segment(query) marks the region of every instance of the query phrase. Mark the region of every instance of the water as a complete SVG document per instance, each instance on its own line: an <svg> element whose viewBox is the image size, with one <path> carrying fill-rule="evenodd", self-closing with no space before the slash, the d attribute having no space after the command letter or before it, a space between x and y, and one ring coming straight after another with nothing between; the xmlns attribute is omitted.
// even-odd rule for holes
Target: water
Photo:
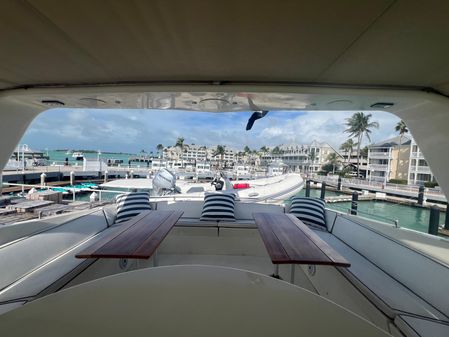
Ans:
<svg viewBox="0 0 449 337"><path fill-rule="evenodd" d="M54 151L47 151L50 158L50 163L55 162L62 164L67 157L70 163L77 163L81 165L83 161L76 161L72 156L72 154L66 154L66 151L58 151L52 150ZM127 166L129 157L134 155L133 154L119 153L103 153L100 155L100 159L118 159L123 160L122 166ZM98 153L84 153L85 158L98 158Z"/></svg>
<svg viewBox="0 0 449 337"><path fill-rule="evenodd" d="M430 214L430 209L399 204L383 201L358 201L358 207L359 215L371 219L383 222L390 224L394 224L394 220L398 220L399 226L427 233ZM328 203L325 207L347 213L351 206L351 202L341 202L337 203ZM311 197L320 197L320 190L316 189L311 189ZM440 212L440 224L444 224L446 212ZM330 191L326 191L326 195L329 196L342 195ZM305 190L303 190L299 193L300 197L305 195Z"/></svg>

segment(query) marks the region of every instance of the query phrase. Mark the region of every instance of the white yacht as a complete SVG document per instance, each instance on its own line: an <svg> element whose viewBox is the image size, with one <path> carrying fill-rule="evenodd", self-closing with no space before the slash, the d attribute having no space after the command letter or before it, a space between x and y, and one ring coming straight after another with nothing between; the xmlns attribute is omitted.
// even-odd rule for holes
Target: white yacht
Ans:
<svg viewBox="0 0 449 337"><path fill-rule="evenodd" d="M250 171L250 167L243 165L237 165L234 170L234 172L233 172L236 179L237 180L247 180L252 178L251 172Z"/></svg>
<svg viewBox="0 0 449 337"><path fill-rule="evenodd" d="M200 161L196 163L195 167L195 171L197 179L202 180L211 180L215 177L214 173L211 168L211 164L208 162L202 162Z"/></svg>
<svg viewBox="0 0 449 337"><path fill-rule="evenodd" d="M72 154L72 158L73 158L78 161L80 161L84 159L84 154L81 152L76 151L78 152L73 152Z"/></svg>
<svg viewBox="0 0 449 337"><path fill-rule="evenodd" d="M116 253L117 246L127 249L137 241L120 241L140 218L116 224L116 205L8 225L0 226L0 335L9 337L112 336L340 336L449 337L449 241L441 238L325 209L325 226L320 229L305 229L289 214L289 205L235 201L234 221L201 221L205 200L170 200L153 202L151 207L158 216L163 223L149 240L158 244L149 258L142 245L130 259ZM388 111L405 121L444 191L449 191L449 19L449 2L441 1L380 0L376 1L146 1L33 1L1 1L0 132L0 166L4 166L30 123L39 114L51 108L140 109L157 111L157 118L163 118L166 108L212 113L255 111L248 127L276 111ZM266 246L264 229L281 230L286 228L305 232L302 243L288 246L290 253L307 247L339 258L322 265L313 260L299 264L274 259ZM260 212L278 221L279 227L253 220ZM279 256L289 255L283 248L289 237L284 233L277 244ZM108 247L114 251L104 259Z"/></svg>

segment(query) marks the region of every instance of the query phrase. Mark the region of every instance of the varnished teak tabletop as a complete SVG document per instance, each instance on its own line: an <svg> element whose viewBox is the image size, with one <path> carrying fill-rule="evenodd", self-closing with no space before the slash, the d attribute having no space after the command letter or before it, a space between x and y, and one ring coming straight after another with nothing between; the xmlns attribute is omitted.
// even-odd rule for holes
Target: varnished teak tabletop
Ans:
<svg viewBox="0 0 449 337"><path fill-rule="evenodd" d="M254 213L253 215L257 226L273 264L305 264L328 265L349 267L350 263L309 228L301 221L292 214L260 213Z"/></svg>
<svg viewBox="0 0 449 337"><path fill-rule="evenodd" d="M108 229L108 233L102 238L76 255L77 258L122 258L147 259L151 257L162 241L167 235L182 215L183 211L145 211L132 219L119 225L116 225Z"/></svg>

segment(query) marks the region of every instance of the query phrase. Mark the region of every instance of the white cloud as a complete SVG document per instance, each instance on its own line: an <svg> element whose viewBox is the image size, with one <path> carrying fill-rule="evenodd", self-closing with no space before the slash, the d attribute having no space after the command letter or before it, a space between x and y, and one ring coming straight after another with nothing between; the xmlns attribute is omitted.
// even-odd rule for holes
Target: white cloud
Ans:
<svg viewBox="0 0 449 337"><path fill-rule="evenodd" d="M240 150L246 145L252 148L259 148L264 145L271 146L292 142L309 143L314 140L327 142L336 148L349 137L345 131L345 119L351 116L352 112L271 112L264 118L256 121L251 131L244 131L250 112L217 114L180 111L112 110L58 110L47 111L37 118L25 135L23 141L35 148L81 148L100 149L104 151L126 151L135 152L141 149L153 150L158 143L169 145L174 144L178 136L184 136L186 143L210 145L223 144ZM371 120L380 122L380 130L373 130L372 141L377 141L395 136L394 126L400 120L391 114L375 111Z"/></svg>
<svg viewBox="0 0 449 337"><path fill-rule="evenodd" d="M281 125L279 121L275 121L276 126L268 126L262 129L258 137L260 141L264 141L277 144L293 142L300 143L309 143L314 140L327 142L333 146L337 147L347 139L349 134L345 132L346 126L346 119L352 115L352 112L307 112L294 118L290 119L285 119ZM371 121L378 121L380 125L380 129L373 129L371 140L376 141L394 136L394 126L400 119L390 114L382 112L373 112ZM364 144L368 143L366 138Z"/></svg>

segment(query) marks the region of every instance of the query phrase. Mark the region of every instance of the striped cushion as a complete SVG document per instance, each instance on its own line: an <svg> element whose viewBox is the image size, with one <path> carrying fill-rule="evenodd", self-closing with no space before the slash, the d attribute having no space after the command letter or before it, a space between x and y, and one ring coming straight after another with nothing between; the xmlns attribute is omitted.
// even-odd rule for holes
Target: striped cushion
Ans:
<svg viewBox="0 0 449 337"><path fill-rule="evenodd" d="M235 221L234 209L235 203L235 195L230 193L213 193L205 195L203 208L202 213L200 220L203 221Z"/></svg>
<svg viewBox="0 0 449 337"><path fill-rule="evenodd" d="M317 198L299 197L293 197L290 209L290 213L295 215L295 216L306 224L312 226L318 226L326 228L325 213L325 202L322 200Z"/></svg>
<svg viewBox="0 0 449 337"><path fill-rule="evenodd" d="M149 192L135 192L122 194L116 196L117 212L116 223L118 223L126 221L141 213L142 211L151 210L149 199L150 195Z"/></svg>

